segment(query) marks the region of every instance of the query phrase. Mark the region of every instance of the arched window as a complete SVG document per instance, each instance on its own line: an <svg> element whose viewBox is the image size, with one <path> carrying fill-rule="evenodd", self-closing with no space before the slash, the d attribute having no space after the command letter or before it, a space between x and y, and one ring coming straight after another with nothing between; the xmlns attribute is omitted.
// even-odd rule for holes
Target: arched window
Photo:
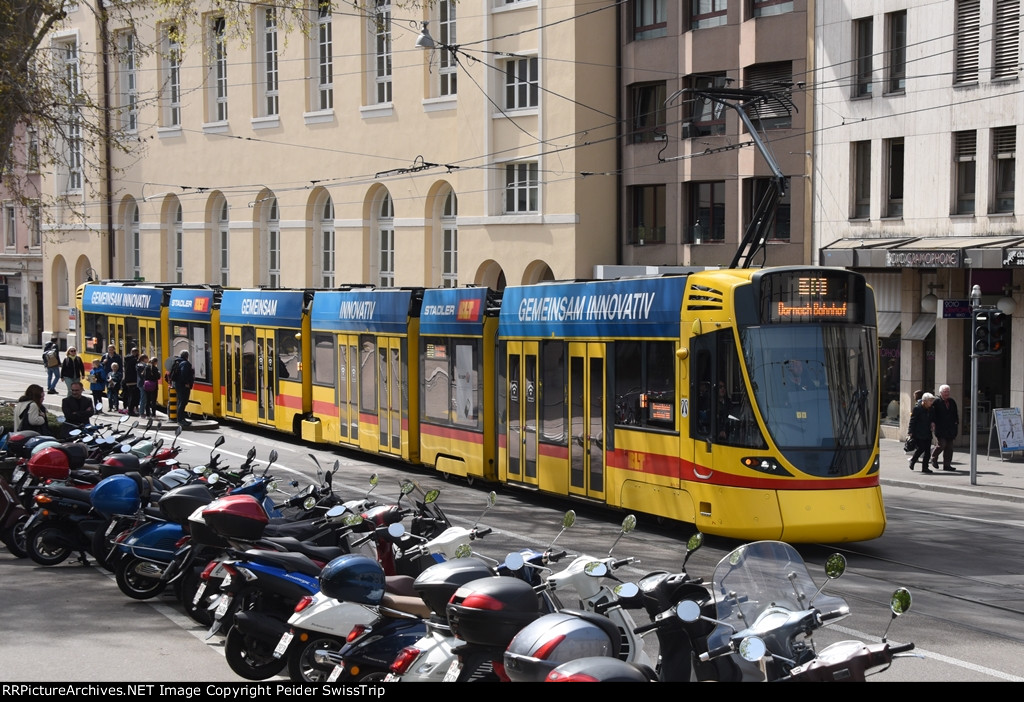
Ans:
<svg viewBox="0 0 1024 702"><path fill-rule="evenodd" d="M229 231L230 219L229 209L226 200L222 200L218 212L218 220L216 234L217 255L215 260L218 261L220 284L225 287L229 285L230 253L229 241L230 237Z"/></svg>
<svg viewBox="0 0 1024 702"><path fill-rule="evenodd" d="M280 218L277 197L272 197L265 203L267 214L265 229L265 236L261 238L265 242L266 250L266 272L264 276L264 284L272 288L279 288L281 284L281 247Z"/></svg>
<svg viewBox="0 0 1024 702"><path fill-rule="evenodd" d="M140 213L137 203L133 200L125 209L123 229L125 237L124 256L123 261L125 278L141 279L141 249L140 226Z"/></svg>
<svg viewBox="0 0 1024 702"><path fill-rule="evenodd" d="M457 198L454 191L449 191L445 200L441 216L441 228L442 236L441 246L442 268L441 275L442 281L441 286L447 288L453 288L458 287L458 232L456 220L457 214Z"/></svg>
<svg viewBox="0 0 1024 702"><path fill-rule="evenodd" d="M317 234L319 238L318 245L314 247L314 251L319 251L320 253L317 263L318 270L316 278L320 286L327 289L335 287L335 229L334 222L335 216L332 198L327 194L318 210L319 214L318 230Z"/></svg>
<svg viewBox="0 0 1024 702"><path fill-rule="evenodd" d="M173 231L174 247L174 269L173 274L175 282L179 283L183 283L183 214L180 202L177 206L174 221Z"/></svg>

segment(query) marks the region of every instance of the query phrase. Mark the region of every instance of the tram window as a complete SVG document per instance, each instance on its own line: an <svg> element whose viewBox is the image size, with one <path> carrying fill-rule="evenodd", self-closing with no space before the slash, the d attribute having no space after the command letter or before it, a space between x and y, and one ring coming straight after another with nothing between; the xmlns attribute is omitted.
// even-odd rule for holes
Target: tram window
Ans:
<svg viewBox="0 0 1024 702"><path fill-rule="evenodd" d="M127 355L134 348L142 349L139 343L139 324L137 318L127 317L125 321L124 331L125 335L125 345L124 354Z"/></svg>
<svg viewBox="0 0 1024 702"><path fill-rule="evenodd" d="M242 363L241 367L242 371L242 389L247 392L255 393L257 389L257 355L255 330L250 327L242 327Z"/></svg>
<svg viewBox="0 0 1024 702"><path fill-rule="evenodd" d="M731 328L693 338L690 345L692 362L691 371L691 395L695 398L696 414L691 416L690 433L694 438L710 440L718 444L764 449L766 445L746 391L739 355Z"/></svg>
<svg viewBox="0 0 1024 702"><path fill-rule="evenodd" d="M196 380L200 382L209 382L212 365L212 349L209 342L208 333L208 325L176 322L172 324L170 357L178 357L183 350L189 352ZM126 342L133 344L133 340L130 336Z"/></svg>
<svg viewBox="0 0 1024 702"><path fill-rule="evenodd" d="M337 376L335 362L335 349L333 336L326 334L315 334L313 352L313 384L334 387Z"/></svg>
<svg viewBox="0 0 1024 702"><path fill-rule="evenodd" d="M649 428L675 430L675 366L674 343L669 341L620 341L615 341L615 424L623 426L640 426Z"/></svg>
<svg viewBox="0 0 1024 702"><path fill-rule="evenodd" d="M546 341L541 344L542 364L541 403L541 442L564 446L568 446L566 394L566 372L565 343L561 341Z"/></svg>
<svg viewBox="0 0 1024 702"><path fill-rule="evenodd" d="M376 345L374 337L369 335L361 335L360 340L361 347L359 360L360 376L360 410L376 414L377 410Z"/></svg>
<svg viewBox="0 0 1024 702"><path fill-rule="evenodd" d="M108 324L108 318L106 315L91 313L86 313L83 328L87 330L84 347L84 351L90 353L103 354L106 349L106 331Z"/></svg>
<svg viewBox="0 0 1024 702"><path fill-rule="evenodd" d="M426 337L421 340L421 354L423 375L422 410L424 417L435 422L473 428L480 424L480 346L478 341L445 337Z"/></svg>
<svg viewBox="0 0 1024 702"><path fill-rule="evenodd" d="M276 371L279 380L284 379L296 381L301 381L301 358L299 344L295 337L296 329L283 329L277 331L277 349L278 359Z"/></svg>

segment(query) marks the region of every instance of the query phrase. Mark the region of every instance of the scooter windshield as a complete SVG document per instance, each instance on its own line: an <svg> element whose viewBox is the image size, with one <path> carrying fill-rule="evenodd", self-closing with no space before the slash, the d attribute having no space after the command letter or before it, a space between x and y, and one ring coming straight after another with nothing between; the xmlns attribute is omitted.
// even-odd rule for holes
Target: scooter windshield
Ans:
<svg viewBox="0 0 1024 702"><path fill-rule="evenodd" d="M770 652L786 656L787 652L770 645L781 629L797 619L791 615L813 609L826 613L848 610L848 605L842 598L825 594L814 595L818 590L799 553L791 545L778 541L761 541L740 546L720 561L714 573L713 586L717 609L717 620L721 622L708 637L708 649L713 650L727 644L736 636L756 635L768 640Z"/></svg>

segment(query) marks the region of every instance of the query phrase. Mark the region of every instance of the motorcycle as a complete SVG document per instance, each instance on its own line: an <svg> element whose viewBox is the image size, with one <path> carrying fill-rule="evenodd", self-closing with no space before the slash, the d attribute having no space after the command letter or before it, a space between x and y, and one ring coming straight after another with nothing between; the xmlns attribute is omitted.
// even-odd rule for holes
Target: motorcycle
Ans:
<svg viewBox="0 0 1024 702"><path fill-rule="evenodd" d="M299 604L289 621L290 629L283 635L274 653L275 657L288 655L288 667L291 680L306 682L364 681L383 678L399 651L421 639L427 632L426 618L431 616L432 609L424 590L431 590L443 570L442 580L450 577L455 570L464 575L459 584L469 581L464 574L471 571L474 577L485 577L491 572L487 565L475 559L469 559L472 542L492 531L478 528L479 521L496 502L496 494L491 491L484 509L471 528L451 526L432 539L410 535L407 540L422 539L423 543L402 548L403 558L418 559L433 556L447 559L423 570L412 584L416 597L386 594L372 620L366 621L365 608L356 603L329 597L322 592ZM457 585L451 585L444 600L435 604L442 610ZM425 504L434 503L433 494L425 496Z"/></svg>

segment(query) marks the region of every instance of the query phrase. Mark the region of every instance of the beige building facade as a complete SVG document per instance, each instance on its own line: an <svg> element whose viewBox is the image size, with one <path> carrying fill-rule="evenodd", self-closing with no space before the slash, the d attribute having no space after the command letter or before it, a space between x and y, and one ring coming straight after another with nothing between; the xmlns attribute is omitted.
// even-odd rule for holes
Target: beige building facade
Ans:
<svg viewBox="0 0 1024 702"><path fill-rule="evenodd" d="M75 287L91 277L241 286L328 287L359 282L385 286L492 286L592 276L595 265L617 262L615 7L595 12L591 3L496 0L442 1L415 11L378 0L362 15L347 4L309 6L304 34L284 12L269 6L251 5L251 34L240 42L227 19L214 11L201 12L194 26L181 27L154 17L99 27L91 13L77 9L49 39L52 47L75 60L85 89L107 94L113 128L136 136L139 148L83 161L95 166L50 173L43 187L51 194L70 196L76 207L54 208L44 225L45 335L63 337L76 321L69 318ZM105 73L99 50L105 41L110 48Z"/></svg>

